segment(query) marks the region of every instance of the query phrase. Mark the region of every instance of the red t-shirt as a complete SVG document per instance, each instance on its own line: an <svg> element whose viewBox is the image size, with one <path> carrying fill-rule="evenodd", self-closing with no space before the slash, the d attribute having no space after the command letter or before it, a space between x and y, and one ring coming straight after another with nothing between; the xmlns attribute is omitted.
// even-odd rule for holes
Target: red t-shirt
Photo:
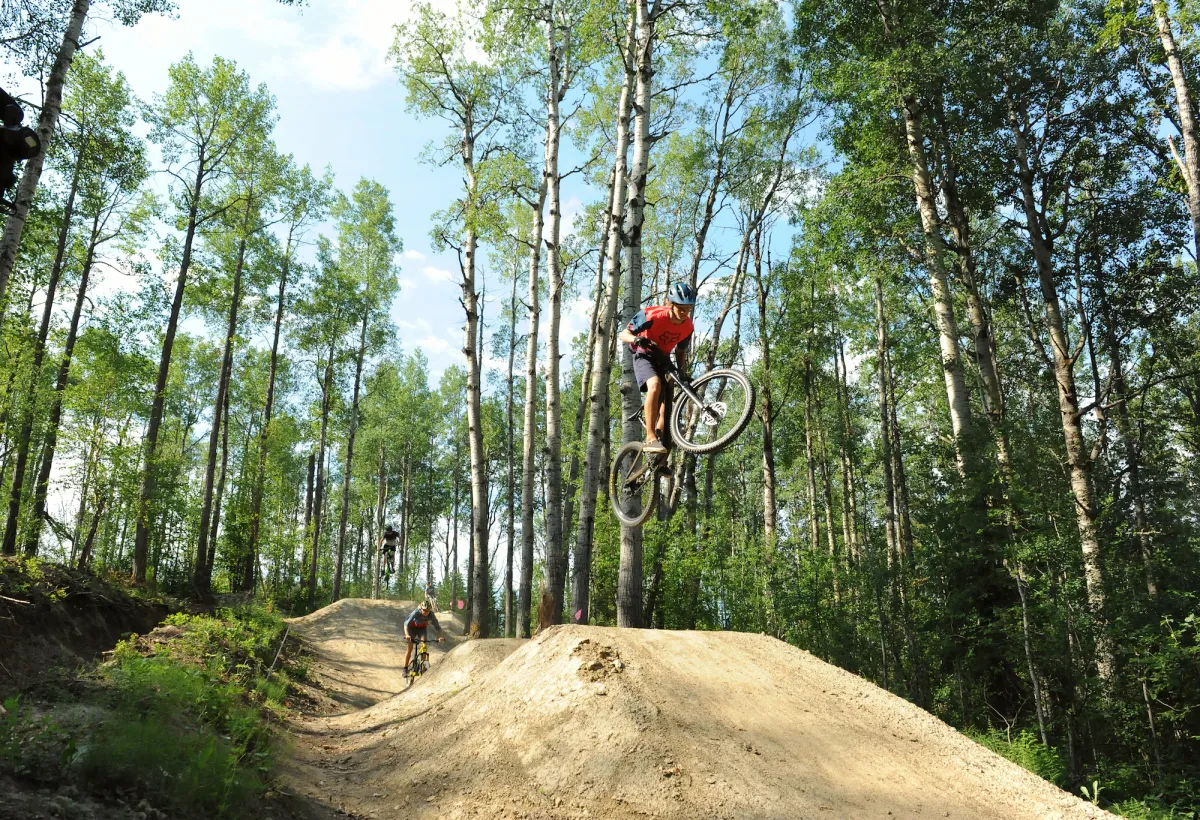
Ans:
<svg viewBox="0 0 1200 820"><path fill-rule="evenodd" d="M628 330L636 335L652 340L664 355L671 353L677 345L687 342L693 334L694 326L691 317L686 317L682 323L676 324L670 319L671 305L649 306L640 311L628 325Z"/></svg>

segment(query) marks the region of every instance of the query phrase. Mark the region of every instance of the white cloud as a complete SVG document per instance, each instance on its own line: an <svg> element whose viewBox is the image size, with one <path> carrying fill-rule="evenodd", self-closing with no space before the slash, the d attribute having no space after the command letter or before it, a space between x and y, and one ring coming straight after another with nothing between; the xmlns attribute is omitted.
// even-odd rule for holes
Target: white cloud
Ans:
<svg viewBox="0 0 1200 820"><path fill-rule="evenodd" d="M431 334L416 342L415 345L423 350L430 357L458 352L454 345L449 341L444 338L438 337Z"/></svg>
<svg viewBox="0 0 1200 820"><path fill-rule="evenodd" d="M504 358L493 357L485 354L483 358L483 365L485 372L495 372L507 375L508 361L506 357Z"/></svg>
<svg viewBox="0 0 1200 820"><path fill-rule="evenodd" d="M422 274L431 281L438 282L445 282L449 283L454 281L452 275L444 269L433 266L425 266L422 270Z"/></svg>
<svg viewBox="0 0 1200 820"><path fill-rule="evenodd" d="M280 81L296 82L315 91L339 92L360 91L396 82L395 68L386 59L394 38L394 25L411 17L413 4L391 0L341 0L335 3L315 3L298 10L271 0L183 0L177 21L158 15L148 15L133 31L98 23L107 49L134 44L142 53L138 61L164 65L181 57L180 26L186 27L188 44L205 63L211 54L230 52L231 43L249 44L249 49L233 47L233 51L250 51L256 56L244 62L254 78L272 85ZM435 0L434 6L450 7L449 0ZM166 82L165 72L160 72L160 88Z"/></svg>
<svg viewBox="0 0 1200 820"><path fill-rule="evenodd" d="M415 250L407 249L402 252L401 256L403 259L415 261L422 261L427 258L424 254Z"/></svg>
<svg viewBox="0 0 1200 820"><path fill-rule="evenodd" d="M421 330L427 333L433 329L430 324L425 318L417 318L415 322L406 320L400 320L398 323L401 328L412 330Z"/></svg>
<svg viewBox="0 0 1200 820"><path fill-rule="evenodd" d="M400 285L402 289L410 289L415 287L415 283L412 279L406 278L402 278L398 280Z"/></svg>

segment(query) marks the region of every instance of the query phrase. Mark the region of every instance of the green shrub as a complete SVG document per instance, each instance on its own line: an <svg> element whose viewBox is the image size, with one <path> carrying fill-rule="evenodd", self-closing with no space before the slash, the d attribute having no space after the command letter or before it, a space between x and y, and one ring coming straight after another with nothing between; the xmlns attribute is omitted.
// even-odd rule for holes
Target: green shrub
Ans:
<svg viewBox="0 0 1200 820"><path fill-rule="evenodd" d="M1192 811L1177 810L1168 806L1164 806L1158 798L1149 798L1144 800L1132 799L1119 802L1108 807L1109 812L1134 820L1196 820L1197 814Z"/></svg>
<svg viewBox="0 0 1200 820"><path fill-rule="evenodd" d="M1056 749L1046 745L1031 731L1023 730L1010 741L1008 735L1003 731L992 729L985 733L967 731L968 736L995 753L1057 785L1063 786L1066 778L1066 765Z"/></svg>
<svg viewBox="0 0 1200 820"><path fill-rule="evenodd" d="M79 750L70 768L93 788L127 788L152 796L156 802L223 816L231 806L238 806L264 788L262 773L253 767L243 765L242 756L234 743L210 729L179 726L164 722L160 718L123 713L105 721Z"/></svg>
<svg viewBox="0 0 1200 820"><path fill-rule="evenodd" d="M3 703L6 715L0 716L0 761L8 771L30 779L45 782L54 782L75 753L75 745L70 733L62 728L48 715L36 715L29 709L22 706L17 698L10 698Z"/></svg>
<svg viewBox="0 0 1200 820"><path fill-rule="evenodd" d="M177 807L181 813L206 817L237 816L250 797L265 790L270 771L270 738L263 708L274 711L284 709L289 679L281 672L268 670L284 632L280 618L261 609L221 610L217 617L170 615L165 624L184 630L166 642L124 641L115 648L111 660L97 669L96 686L88 687L89 704L58 703L39 716L15 701L4 704L8 714L0 720L0 765L17 775L50 783L72 776L100 794L119 789L141 793L157 805Z"/></svg>

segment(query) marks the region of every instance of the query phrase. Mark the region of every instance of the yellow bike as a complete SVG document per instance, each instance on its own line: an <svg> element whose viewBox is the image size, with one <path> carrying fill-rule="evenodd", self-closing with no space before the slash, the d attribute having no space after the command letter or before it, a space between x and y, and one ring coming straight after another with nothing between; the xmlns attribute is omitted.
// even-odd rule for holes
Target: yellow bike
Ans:
<svg viewBox="0 0 1200 820"><path fill-rule="evenodd" d="M429 657L428 652L427 639L421 638L417 644L415 651L408 667L407 686L411 686L414 680L429 671ZM441 637L437 639L439 643L444 642L445 638Z"/></svg>

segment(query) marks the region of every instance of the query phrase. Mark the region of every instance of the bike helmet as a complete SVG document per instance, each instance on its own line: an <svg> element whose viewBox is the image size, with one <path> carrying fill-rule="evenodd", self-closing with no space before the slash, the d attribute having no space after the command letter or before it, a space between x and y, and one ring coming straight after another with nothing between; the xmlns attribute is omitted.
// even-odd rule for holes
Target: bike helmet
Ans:
<svg viewBox="0 0 1200 820"><path fill-rule="evenodd" d="M422 600L418 608L423 611L428 611L432 608L430 603L427 598L424 600Z"/></svg>
<svg viewBox="0 0 1200 820"><path fill-rule="evenodd" d="M683 305L695 305L696 301L696 297L695 290L688 283L679 282L672 285L668 291L668 300L673 303Z"/></svg>

